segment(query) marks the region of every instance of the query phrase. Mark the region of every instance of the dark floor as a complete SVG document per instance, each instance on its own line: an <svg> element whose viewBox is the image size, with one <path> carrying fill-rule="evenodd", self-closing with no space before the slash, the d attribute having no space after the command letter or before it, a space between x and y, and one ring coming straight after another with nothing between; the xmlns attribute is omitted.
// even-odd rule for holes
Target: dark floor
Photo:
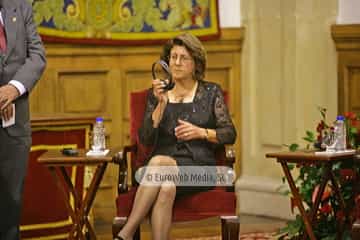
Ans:
<svg viewBox="0 0 360 240"><path fill-rule="evenodd" d="M211 236L220 235L220 222L218 218L213 218L205 220L192 222L188 222L174 223L171 234L172 238L200 237L201 236ZM248 215L240 215L240 233L261 232L273 232L277 230L285 225L286 221L280 219L276 219L267 217ZM99 224L94 226L99 240L112 240L111 231L111 224ZM151 232L149 224L143 224L141 230L142 228L142 234L141 232L142 239L146 240L151 239Z"/></svg>

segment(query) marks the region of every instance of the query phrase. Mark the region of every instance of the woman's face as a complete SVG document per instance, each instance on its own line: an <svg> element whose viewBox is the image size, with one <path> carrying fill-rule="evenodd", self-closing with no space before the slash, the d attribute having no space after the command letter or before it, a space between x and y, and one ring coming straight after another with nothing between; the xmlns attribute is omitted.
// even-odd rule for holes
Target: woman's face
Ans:
<svg viewBox="0 0 360 240"><path fill-rule="evenodd" d="M174 79L191 79L193 78L194 66L195 66L193 58L184 46L180 46L176 45L170 50L169 63L171 72Z"/></svg>

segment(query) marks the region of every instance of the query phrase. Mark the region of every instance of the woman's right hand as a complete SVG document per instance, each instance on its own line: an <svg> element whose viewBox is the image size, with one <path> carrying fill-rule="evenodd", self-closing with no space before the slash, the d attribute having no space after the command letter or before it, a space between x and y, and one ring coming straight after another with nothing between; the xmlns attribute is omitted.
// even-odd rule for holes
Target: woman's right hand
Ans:
<svg viewBox="0 0 360 240"><path fill-rule="evenodd" d="M154 110L153 114L152 112L153 126L155 128L157 128L162 118L163 113L168 101L168 93L163 89L165 85L161 80L157 79L156 79L152 81L153 91L154 96L157 98L158 102L158 104Z"/></svg>
<svg viewBox="0 0 360 240"><path fill-rule="evenodd" d="M165 92L163 88L165 87L165 86L164 82L158 79L156 79L152 81L153 91L154 96L158 99L159 102L163 103L167 103L168 99L168 95L166 90Z"/></svg>

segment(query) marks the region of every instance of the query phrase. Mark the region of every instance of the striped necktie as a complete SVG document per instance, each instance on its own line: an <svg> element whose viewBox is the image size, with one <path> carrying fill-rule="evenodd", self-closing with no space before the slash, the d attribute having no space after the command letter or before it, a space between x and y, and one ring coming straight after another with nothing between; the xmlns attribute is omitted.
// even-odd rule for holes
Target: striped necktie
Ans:
<svg viewBox="0 0 360 240"><path fill-rule="evenodd" d="M6 42L5 31L4 26L0 21L0 47L2 53L3 51L3 54L6 50Z"/></svg>

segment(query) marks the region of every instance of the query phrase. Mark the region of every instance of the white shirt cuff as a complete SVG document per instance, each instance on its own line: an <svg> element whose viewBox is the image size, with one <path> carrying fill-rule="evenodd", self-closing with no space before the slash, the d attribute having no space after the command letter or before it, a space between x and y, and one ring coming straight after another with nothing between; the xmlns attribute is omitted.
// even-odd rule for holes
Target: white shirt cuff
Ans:
<svg viewBox="0 0 360 240"><path fill-rule="evenodd" d="M16 80L12 80L8 83L10 84L16 87L16 88L19 92L20 93L19 96L23 95L26 91L26 89L22 83Z"/></svg>

